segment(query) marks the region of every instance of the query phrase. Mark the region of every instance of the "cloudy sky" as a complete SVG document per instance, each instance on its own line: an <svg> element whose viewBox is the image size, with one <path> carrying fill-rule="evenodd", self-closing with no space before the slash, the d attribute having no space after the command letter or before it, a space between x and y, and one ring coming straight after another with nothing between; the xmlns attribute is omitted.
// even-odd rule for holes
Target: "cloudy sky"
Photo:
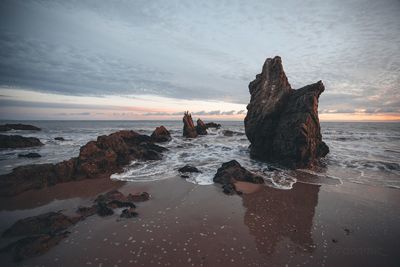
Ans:
<svg viewBox="0 0 400 267"><path fill-rule="evenodd" d="M0 119L180 119L183 111L187 109L204 118L229 119L243 119L249 98L247 85L260 71L265 58L280 55L292 88L298 88L322 79L327 89L320 99L320 117L324 120L362 120L400 119L400 0L389 0L259 1L174 1L109 1L1 0L0 5Z"/></svg>

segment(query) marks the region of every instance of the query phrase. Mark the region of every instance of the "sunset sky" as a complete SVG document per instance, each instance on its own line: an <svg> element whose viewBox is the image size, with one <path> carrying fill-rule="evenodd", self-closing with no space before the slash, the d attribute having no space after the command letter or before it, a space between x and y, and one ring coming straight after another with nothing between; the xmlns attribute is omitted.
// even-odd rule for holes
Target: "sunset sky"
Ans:
<svg viewBox="0 0 400 267"><path fill-rule="evenodd" d="M287 76L293 88L298 88L322 79L327 90L320 97L319 111L321 120L400 120L400 0L263 1L79 1L35 1L1 0L0 5L0 119L112 119L181 119L183 111L190 110L197 117L218 120L235 120L244 118L249 97L248 84L261 70L266 57L281 56Z"/></svg>

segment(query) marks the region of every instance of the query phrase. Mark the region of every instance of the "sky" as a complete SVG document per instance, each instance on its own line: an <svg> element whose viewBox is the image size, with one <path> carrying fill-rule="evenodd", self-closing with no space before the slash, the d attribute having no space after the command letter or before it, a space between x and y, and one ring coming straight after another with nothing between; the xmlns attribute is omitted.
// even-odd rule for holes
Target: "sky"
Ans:
<svg viewBox="0 0 400 267"><path fill-rule="evenodd" d="M244 118L250 97L248 85L260 71L266 57L281 56L286 74L294 89L322 80L327 88L320 98L319 111L320 120L400 120L400 0L387 0L261 1L188 1L153 1L149 0L125 1L2 0L0 4L0 119L74 119L89 120L93 119L122 120L181 119L184 110L190 110L196 117L219 120L240 120Z"/></svg>

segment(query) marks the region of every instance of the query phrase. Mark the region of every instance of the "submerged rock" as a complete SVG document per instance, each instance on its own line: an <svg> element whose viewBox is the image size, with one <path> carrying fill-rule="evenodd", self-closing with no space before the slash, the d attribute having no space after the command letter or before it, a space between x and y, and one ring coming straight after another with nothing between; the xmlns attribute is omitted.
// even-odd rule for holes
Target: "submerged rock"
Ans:
<svg viewBox="0 0 400 267"><path fill-rule="evenodd" d="M55 164L44 164L28 165L14 168L12 172L8 174L0 175L0 196L6 196L15 195L30 189L37 189L63 182L83 179L104 177L120 171L133 160L157 160L162 158L161 152L167 150L166 148L153 144L150 137L145 135L141 135L133 131L121 131L105 136L99 136L96 141L92 141L81 147L80 152L78 157Z"/></svg>
<svg viewBox="0 0 400 267"><path fill-rule="evenodd" d="M138 213L134 211L136 210L133 208L127 208L129 209L124 209L121 214L120 217L123 218L133 218L138 216Z"/></svg>
<svg viewBox="0 0 400 267"><path fill-rule="evenodd" d="M253 183L258 184L264 184L264 179L260 176L249 171L242 167L236 160L234 160L227 162L222 164L222 165L217 171L212 182L222 184L224 193L231 194L234 192L235 187L235 183L238 181Z"/></svg>
<svg viewBox="0 0 400 267"><path fill-rule="evenodd" d="M189 138L193 138L197 137L198 134L193 122L191 115L188 111L184 113L183 121L184 125L183 132L183 136Z"/></svg>
<svg viewBox="0 0 400 267"><path fill-rule="evenodd" d="M205 123L205 125L207 129L210 128L214 128L218 129L221 128L221 124L220 124L213 122L208 122L210 123Z"/></svg>
<svg viewBox="0 0 400 267"><path fill-rule="evenodd" d="M37 158L41 157L41 155L37 153L32 152L30 153L22 154L18 154L18 157L31 158Z"/></svg>
<svg viewBox="0 0 400 267"><path fill-rule="evenodd" d="M184 173L193 173L193 172L197 173L201 172L195 167L190 165L185 165L185 166L178 169L179 172Z"/></svg>
<svg viewBox="0 0 400 267"><path fill-rule="evenodd" d="M151 136L152 141L155 142L166 142L171 140L172 139L170 133L164 126L160 126L155 129Z"/></svg>
<svg viewBox="0 0 400 267"><path fill-rule="evenodd" d="M45 145L37 138L33 137L25 137L18 135L0 135L0 148L23 148L30 147L41 146Z"/></svg>
<svg viewBox="0 0 400 267"><path fill-rule="evenodd" d="M80 217L69 217L65 215L60 212L49 212L47 213L19 220L3 233L2 237L11 237L24 236L44 234L50 234L59 232L64 230L78 222L80 219Z"/></svg>
<svg viewBox="0 0 400 267"><path fill-rule="evenodd" d="M64 232L38 235L26 237L15 242L0 250L0 253L5 253L12 254L14 261L19 262L26 259L44 254L46 252L56 245L70 234L70 232L66 231Z"/></svg>
<svg viewBox="0 0 400 267"><path fill-rule="evenodd" d="M55 137L54 140L60 141L64 141L66 140L62 137Z"/></svg>
<svg viewBox="0 0 400 267"><path fill-rule="evenodd" d="M3 124L5 125L0 125L0 132L8 131L13 130L26 130L35 131L39 131L42 129L40 128L32 125L20 124Z"/></svg>
<svg viewBox="0 0 400 267"><path fill-rule="evenodd" d="M319 158L324 156L329 152L329 148L322 140L318 115L318 99L320 95L324 90L324 86L321 81L296 90L292 89L285 74L280 57L276 57L272 59L268 58L265 62L261 74L256 75L256 79L249 84L249 89L251 96L251 100L247 107L248 111L245 120L245 129L247 137L251 143L250 150L251 156L266 161L278 162L289 167L307 167L312 165Z"/></svg>
<svg viewBox="0 0 400 267"><path fill-rule="evenodd" d="M200 119L198 119L197 122L196 130L199 136L200 135L207 135L207 128L203 121Z"/></svg>

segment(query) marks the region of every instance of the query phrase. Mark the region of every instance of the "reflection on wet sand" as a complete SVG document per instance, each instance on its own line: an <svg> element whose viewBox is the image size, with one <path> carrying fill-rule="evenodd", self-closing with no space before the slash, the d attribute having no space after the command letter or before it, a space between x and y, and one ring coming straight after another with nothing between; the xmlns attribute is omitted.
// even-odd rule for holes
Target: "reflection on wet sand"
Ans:
<svg viewBox="0 0 400 267"><path fill-rule="evenodd" d="M321 186L313 186L297 183L292 190L285 191L263 186L256 192L242 195L243 205L246 208L244 220L245 225L249 228L251 234L255 239L258 252L268 255L274 254L278 243L287 238L297 245L296 248L303 252L314 252L315 246L312 236L312 229L315 210L318 203L318 194Z"/></svg>
<svg viewBox="0 0 400 267"><path fill-rule="evenodd" d="M80 181L73 181L59 184L38 190L31 190L16 196L0 198L0 211L4 210L9 211L25 209L31 209L45 205L57 200L65 200L75 198L81 198L83 199L95 196L103 192L119 188L125 184L125 182L112 180L107 177L102 178L82 180Z"/></svg>

